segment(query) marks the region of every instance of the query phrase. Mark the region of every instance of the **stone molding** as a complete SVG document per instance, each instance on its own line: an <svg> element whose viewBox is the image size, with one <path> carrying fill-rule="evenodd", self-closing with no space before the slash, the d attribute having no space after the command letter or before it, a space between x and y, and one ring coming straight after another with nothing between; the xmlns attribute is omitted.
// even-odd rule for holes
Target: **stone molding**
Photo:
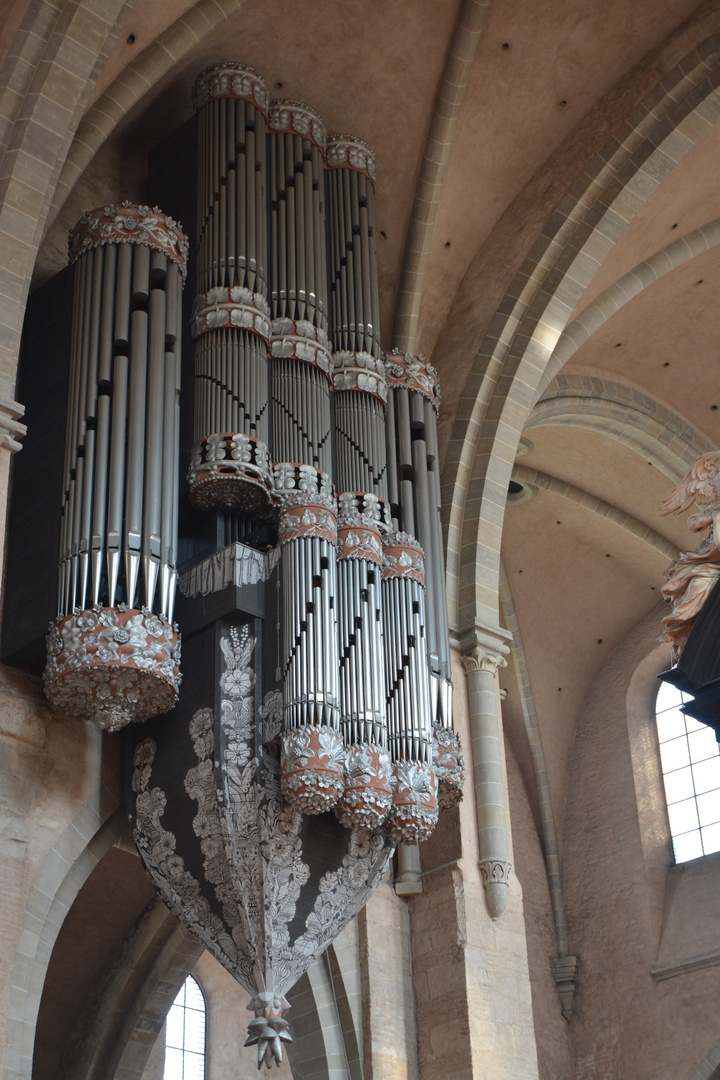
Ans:
<svg viewBox="0 0 720 1080"><path fill-rule="evenodd" d="M479 862L480 871L484 887L486 888L491 885L501 884L509 887L512 864L508 860L496 859L486 859Z"/></svg>
<svg viewBox="0 0 720 1080"><path fill-rule="evenodd" d="M22 449L20 441L27 432L27 426L19 422L24 413L24 406L14 400L0 398L0 448L7 450L11 453L15 453Z"/></svg>
<svg viewBox="0 0 720 1080"><path fill-rule="evenodd" d="M566 1020L570 1021L573 1011L573 1000L576 989L576 979L578 964L578 956L567 955L551 958L550 965L557 992L561 1000L562 1006L562 1013Z"/></svg>
<svg viewBox="0 0 720 1080"><path fill-rule="evenodd" d="M490 627L476 622L476 624L451 636L451 645L462 653L461 659L466 674L478 671L489 671L494 675L498 669L506 666L512 637L509 632L499 627Z"/></svg>

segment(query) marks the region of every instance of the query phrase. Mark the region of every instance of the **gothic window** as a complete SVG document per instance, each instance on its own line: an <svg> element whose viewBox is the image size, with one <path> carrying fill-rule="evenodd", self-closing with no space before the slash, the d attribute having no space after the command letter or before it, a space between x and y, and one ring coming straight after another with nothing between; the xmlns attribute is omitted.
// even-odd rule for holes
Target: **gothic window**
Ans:
<svg viewBox="0 0 720 1080"><path fill-rule="evenodd" d="M691 698L668 683L662 683L657 696L656 717L668 813L676 863L682 863L720 850L720 754L714 730L679 711L680 706Z"/></svg>
<svg viewBox="0 0 720 1080"><path fill-rule="evenodd" d="M205 1080L205 1000L199 985L192 976L188 976L180 990L167 1016L166 1025L166 1043L164 1073L164 1080Z"/></svg>

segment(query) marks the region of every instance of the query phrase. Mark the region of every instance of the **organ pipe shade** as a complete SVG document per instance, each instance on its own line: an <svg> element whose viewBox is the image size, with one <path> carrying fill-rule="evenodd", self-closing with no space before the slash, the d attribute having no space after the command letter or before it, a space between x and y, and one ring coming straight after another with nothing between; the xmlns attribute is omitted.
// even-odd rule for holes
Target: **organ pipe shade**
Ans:
<svg viewBox="0 0 720 1080"><path fill-rule="evenodd" d="M272 338L271 346L272 448L274 461L311 465L322 472L332 473L332 435L330 415L331 360L328 337L328 301L325 200L325 128L318 114L299 101L273 100L268 108L271 260L274 274L271 290Z"/></svg>
<svg viewBox="0 0 720 1080"><path fill-rule="evenodd" d="M436 715L445 726L451 726L451 704L448 696L451 677L443 547L440 514L440 484L437 439L437 412L439 401L437 373L423 358L396 352L387 357L386 369L388 388L388 479L390 499L394 515L406 530L417 536L425 552L427 572L428 661L435 684L432 694L436 700Z"/></svg>
<svg viewBox="0 0 720 1080"><path fill-rule="evenodd" d="M338 638L336 618L337 575L337 516L328 476L306 466L275 466L276 491L282 502L279 526L282 612L281 619L281 659L283 682L282 790L287 803L312 815L333 808L343 791L343 741L339 730L338 671Z"/></svg>
<svg viewBox="0 0 720 1080"><path fill-rule="evenodd" d="M59 569L58 621L51 630L46 681L47 694L55 704L95 718L102 726L111 728L167 710L177 698L179 645L172 623L176 580L181 307L181 287L186 268L187 242L177 223L156 208L123 203L86 213L70 235L70 261L75 264L75 277Z"/></svg>
<svg viewBox="0 0 720 1080"><path fill-rule="evenodd" d="M266 113L269 95L262 77L252 69L232 62L213 65L199 76L192 95L198 114L198 225L197 286L192 329L196 340L195 439L188 478L193 506L202 511L215 507L248 512L266 511L270 503L271 473L269 453L268 348L271 332L268 298L268 237Z"/></svg>
<svg viewBox="0 0 720 1080"><path fill-rule="evenodd" d="M422 550L416 540L407 534L394 532L386 537L383 546L383 615L385 647L387 696L387 720L395 783L388 827L389 833L394 840L415 843L429 836L437 819L437 785L432 766L432 719L425 640L424 561Z"/></svg>
<svg viewBox="0 0 720 1080"><path fill-rule="evenodd" d="M330 266L332 301L332 335L334 352L368 353L377 359L381 358L375 223L375 194L376 160L373 150L361 140L351 136L337 135L328 139L327 148L330 230Z"/></svg>

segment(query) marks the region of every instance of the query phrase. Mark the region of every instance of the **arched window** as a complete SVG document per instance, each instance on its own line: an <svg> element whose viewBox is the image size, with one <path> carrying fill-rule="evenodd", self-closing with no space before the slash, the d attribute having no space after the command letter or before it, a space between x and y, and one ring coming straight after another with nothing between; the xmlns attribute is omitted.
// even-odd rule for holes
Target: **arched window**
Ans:
<svg viewBox="0 0 720 1080"><path fill-rule="evenodd" d="M166 1042L164 1072L164 1080L205 1080L205 1000L198 983L192 976L188 976L169 1011L166 1021Z"/></svg>
<svg viewBox="0 0 720 1080"><path fill-rule="evenodd" d="M668 683L662 683L657 696L656 717L667 805L676 863L688 861L720 850L720 754L714 730L679 711L680 705L692 699Z"/></svg>

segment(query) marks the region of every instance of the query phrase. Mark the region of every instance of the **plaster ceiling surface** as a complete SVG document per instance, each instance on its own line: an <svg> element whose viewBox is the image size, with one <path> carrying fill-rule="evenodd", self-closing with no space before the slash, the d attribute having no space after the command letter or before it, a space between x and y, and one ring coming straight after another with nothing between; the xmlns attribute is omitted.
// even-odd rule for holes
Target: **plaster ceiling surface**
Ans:
<svg viewBox="0 0 720 1080"><path fill-rule="evenodd" d="M573 355L573 366L578 371L585 365L604 370L610 376L627 374L635 384L682 416L716 445L720 445L720 380L718 373L720 344L720 246L716 246L662 277L625 305L596 331Z"/></svg>
<svg viewBox="0 0 720 1080"><path fill-rule="evenodd" d="M685 520L691 513L661 517L657 514L659 506L675 487L662 471L619 441L597 432L580 427L556 426L550 425L532 429L527 433L534 449L518 461L519 465L543 472L605 501L639 520L679 547L688 547L694 536L686 527ZM591 511L587 511L591 516L588 521L597 516Z"/></svg>
<svg viewBox="0 0 720 1080"><path fill-rule="evenodd" d="M644 260L695 229L720 218L720 185L718 181L718 162L720 158L720 124L710 127L706 121L696 116L698 134L707 131L643 204L637 207L637 197L625 191L618 201L618 210L635 214L628 226L614 245L585 292L572 317L576 315L612 284Z"/></svg>
<svg viewBox="0 0 720 1080"><path fill-rule="evenodd" d="M580 506L541 489L530 502L507 506L502 555L520 627L540 726L557 823L561 822L567 770L577 719L590 684L604 661L635 624L659 603L659 588L668 560L623 529Z"/></svg>
<svg viewBox="0 0 720 1080"><path fill-rule="evenodd" d="M656 43L697 7L695 0L684 0L660 7L650 29L644 6L619 0L599 5L578 0L545 0L533 3L510 3L506 1L490 7L457 126L437 216L423 298L418 344L421 351L431 355L455 294L468 265L508 205L563 140L568 137L590 107L646 53L650 45Z"/></svg>

